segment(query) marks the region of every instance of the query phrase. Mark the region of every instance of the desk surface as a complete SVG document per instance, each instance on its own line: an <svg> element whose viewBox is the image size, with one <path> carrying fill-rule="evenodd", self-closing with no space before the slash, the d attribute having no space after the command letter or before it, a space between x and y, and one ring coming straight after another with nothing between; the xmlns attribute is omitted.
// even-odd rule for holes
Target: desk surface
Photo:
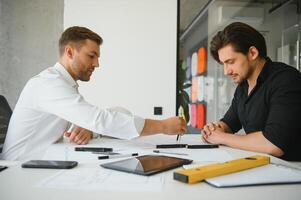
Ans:
<svg viewBox="0 0 301 200"><path fill-rule="evenodd" d="M137 199L141 200L150 199L154 199L158 200L162 199L190 199L188 200L197 199L252 199L260 198L269 199L300 199L301 195L301 184L287 185L280 185L258 186L230 188L215 188L203 182L191 185L186 184L173 180L172 176L175 170L170 170L155 176L163 177L164 181L163 188L159 191L141 191L138 187L130 191L122 191L121 187L114 190L105 190L101 189L81 190L75 187L66 189L60 188L37 187L36 185L47 178L58 173L59 170L43 169L25 169L21 168L20 163L16 162L0 161L0 165L8 165L9 168L0 173L0 199L7 200L13 200L28 199L32 200L39 199L67 199L74 200L79 199L83 200L96 199L128 199L132 200ZM97 145L102 146L106 146L116 144L115 149L119 147L119 151L125 151L123 143L133 145L132 151L138 151L143 154L150 152L154 149L149 144L166 142L166 136L158 135L136 139L130 142L107 138L94 139L89 145L93 146ZM62 159L71 158L71 154L65 151L67 149L73 149L75 145L64 142L59 144L54 144L51 151L46 153L45 159L56 159L54 152L57 154L57 159L64 158ZM73 169L82 170L105 170L98 166L103 161L84 159L79 158L79 166ZM218 149L228 153L234 159L249 156L257 153L238 150L222 146ZM295 166L296 164L300 166L300 163L288 163L276 158L272 158L272 162ZM199 139L199 135L187 135L190 141ZM123 176L138 176L130 174L123 173Z"/></svg>

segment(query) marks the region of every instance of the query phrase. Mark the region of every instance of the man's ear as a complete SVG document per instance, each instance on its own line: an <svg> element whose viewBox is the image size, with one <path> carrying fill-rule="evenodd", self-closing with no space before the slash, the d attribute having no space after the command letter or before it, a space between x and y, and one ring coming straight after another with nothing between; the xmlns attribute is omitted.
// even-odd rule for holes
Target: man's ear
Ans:
<svg viewBox="0 0 301 200"><path fill-rule="evenodd" d="M258 58L259 54L259 53L258 49L254 46L251 46L249 49L248 56L250 60L254 60Z"/></svg>
<svg viewBox="0 0 301 200"><path fill-rule="evenodd" d="M66 45L65 48L65 54L66 54L68 58L72 59L74 55L74 50L72 46L70 45Z"/></svg>

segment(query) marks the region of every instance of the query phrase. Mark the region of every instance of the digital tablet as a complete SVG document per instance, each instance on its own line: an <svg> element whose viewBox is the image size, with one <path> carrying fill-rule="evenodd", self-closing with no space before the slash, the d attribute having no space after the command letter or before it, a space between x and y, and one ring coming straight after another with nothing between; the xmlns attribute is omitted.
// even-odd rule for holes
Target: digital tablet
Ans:
<svg viewBox="0 0 301 200"><path fill-rule="evenodd" d="M137 174L146 176L151 175L171 169L179 167L186 164L191 164L192 160L174 157L165 156L161 155L143 155L145 156L140 156L119 161L102 164L99 166L101 166L105 168Z"/></svg>

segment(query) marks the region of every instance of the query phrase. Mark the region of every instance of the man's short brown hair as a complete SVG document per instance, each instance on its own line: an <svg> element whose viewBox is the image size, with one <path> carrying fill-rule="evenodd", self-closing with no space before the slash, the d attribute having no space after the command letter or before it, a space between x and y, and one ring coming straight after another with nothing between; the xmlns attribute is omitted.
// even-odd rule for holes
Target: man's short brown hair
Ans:
<svg viewBox="0 0 301 200"><path fill-rule="evenodd" d="M79 45L84 41L87 39L94 41L99 45L101 45L103 41L103 39L96 33L87 28L78 26L74 26L66 29L62 34L59 40L59 50L60 56L62 56L64 52L64 49L66 45L73 42L74 43Z"/></svg>

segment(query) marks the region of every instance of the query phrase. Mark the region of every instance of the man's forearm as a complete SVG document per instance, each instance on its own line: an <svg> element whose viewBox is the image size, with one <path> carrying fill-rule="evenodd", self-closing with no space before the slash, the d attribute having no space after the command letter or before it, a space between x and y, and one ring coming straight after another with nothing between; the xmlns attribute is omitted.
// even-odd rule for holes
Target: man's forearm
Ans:
<svg viewBox="0 0 301 200"><path fill-rule="evenodd" d="M164 131L164 124L162 120L155 120L149 119L145 119L145 122L144 127L140 135L142 136L151 135L157 133L163 133Z"/></svg>
<svg viewBox="0 0 301 200"><path fill-rule="evenodd" d="M179 117L173 117L162 120L159 120L145 119L145 122L144 127L140 135L143 136L147 135L151 135L159 133L170 134L170 135L177 134L182 134L186 133L187 129L185 120Z"/></svg>
<svg viewBox="0 0 301 200"><path fill-rule="evenodd" d="M283 155L283 151L279 148L273 144L262 135L264 134L260 131L251 133L245 135L225 134L223 135L222 144L235 148L251 151L266 153L278 157Z"/></svg>

